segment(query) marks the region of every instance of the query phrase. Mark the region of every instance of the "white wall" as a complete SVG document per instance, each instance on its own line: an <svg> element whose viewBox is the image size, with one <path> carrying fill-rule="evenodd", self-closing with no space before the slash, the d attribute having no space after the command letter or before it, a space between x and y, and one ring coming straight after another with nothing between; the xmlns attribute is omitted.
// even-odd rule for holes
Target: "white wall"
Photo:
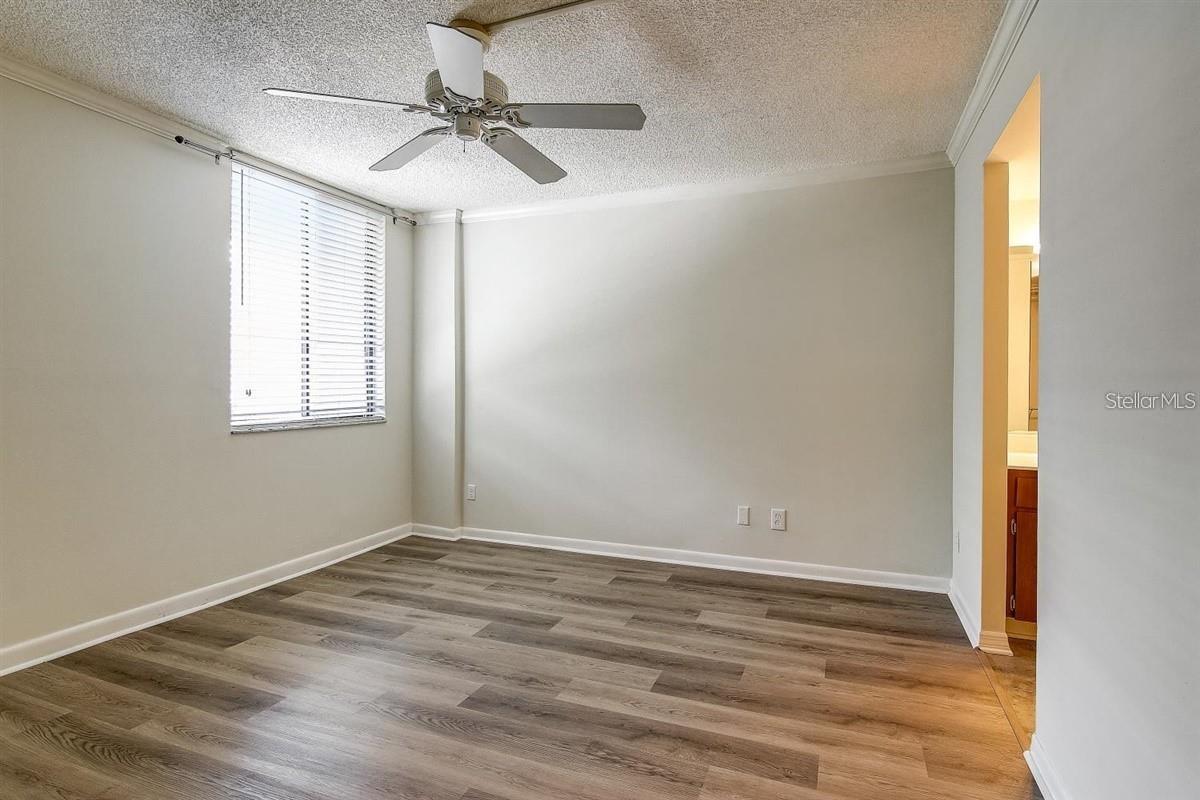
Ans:
<svg viewBox="0 0 1200 800"><path fill-rule="evenodd" d="M229 294L229 166L18 83L0 79L0 646L5 646L221 581L410 522L411 230L404 225L388 225L387 324L389 420L387 424L230 436L228 412Z"/></svg>
<svg viewBox="0 0 1200 800"><path fill-rule="evenodd" d="M1200 692L1196 678L1200 654L1194 633L1200 620L1200 411L1116 411L1105 408L1105 393L1116 391L1200 391L1200 172L1195 149L1200 137L1200 47L1200 3L1055 3L1042 0L956 169L954 523L963 543L954 560L954 586L978 614L979 598L980 453L981 181L983 160L1034 77L1041 74L1042 108L1040 363L1039 638L1035 758L1051 775L1065 800L1193 797L1200 780Z"/></svg>
<svg viewBox="0 0 1200 800"><path fill-rule="evenodd" d="M452 530L461 525L462 450L461 297L461 228L456 218L416 228L414 244L414 385L412 410L414 426L413 487L413 521L421 525Z"/></svg>
<svg viewBox="0 0 1200 800"><path fill-rule="evenodd" d="M479 484L479 500L463 504L465 526L943 577L950 571L950 404L952 325L952 172L943 170L765 192L464 225L465 347L465 481ZM786 534L768 531L768 508L785 506L791 514ZM734 525L737 504L753 506L751 528Z"/></svg>

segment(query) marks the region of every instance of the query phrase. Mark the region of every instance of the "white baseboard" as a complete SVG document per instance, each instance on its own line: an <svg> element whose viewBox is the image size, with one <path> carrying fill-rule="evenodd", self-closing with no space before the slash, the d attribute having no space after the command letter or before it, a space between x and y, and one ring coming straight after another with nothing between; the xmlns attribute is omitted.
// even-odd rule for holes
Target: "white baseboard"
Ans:
<svg viewBox="0 0 1200 800"><path fill-rule="evenodd" d="M462 528L448 528L434 525L419 523L412 523L412 535L419 535L432 538L455 540L462 538Z"/></svg>
<svg viewBox="0 0 1200 800"><path fill-rule="evenodd" d="M1044 749L1040 745L1036 733L1032 736L1030 749L1023 754L1037 785L1046 800L1071 800L1060 779L1051 766Z"/></svg>
<svg viewBox="0 0 1200 800"><path fill-rule="evenodd" d="M405 524L236 577L73 626L62 630L0 648L0 675L14 672L141 629L221 603L234 598L346 559L409 535L412 529L412 524Z"/></svg>
<svg viewBox="0 0 1200 800"><path fill-rule="evenodd" d="M557 537L544 535L466 527L451 529L417 524L413 526L414 534L453 539L460 538L656 562L705 567L844 583L904 589L945 594L949 587L948 578L842 567L618 543Z"/></svg>
<svg viewBox="0 0 1200 800"><path fill-rule="evenodd" d="M1004 656L1011 656L1013 655L1007 634L1003 631L997 631L981 630L979 636L978 648L985 653Z"/></svg>
<svg viewBox="0 0 1200 800"><path fill-rule="evenodd" d="M1009 656L1013 655L1007 635L1004 631L996 631L982 630L981 626L972 613L957 584L951 581L949 589L949 596L951 603L972 646L977 648L986 653Z"/></svg>
<svg viewBox="0 0 1200 800"><path fill-rule="evenodd" d="M623 558L864 585L947 594L951 586L946 578L683 550L466 527L455 528L409 523L210 585L0 648L0 675L23 669L76 651L196 611L321 568L410 535L454 540L461 538ZM951 596L956 609L961 605Z"/></svg>
<svg viewBox="0 0 1200 800"><path fill-rule="evenodd" d="M980 641L980 626L971 612L969 606L963 597L957 585L951 580L948 594L952 605L957 614L965 632L972 646L979 647Z"/></svg>

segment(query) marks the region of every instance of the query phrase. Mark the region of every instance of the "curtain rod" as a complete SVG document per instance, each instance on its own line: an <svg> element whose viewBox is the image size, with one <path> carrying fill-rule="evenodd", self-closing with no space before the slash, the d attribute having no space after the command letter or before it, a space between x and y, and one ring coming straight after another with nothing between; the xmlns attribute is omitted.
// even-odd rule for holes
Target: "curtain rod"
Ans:
<svg viewBox="0 0 1200 800"><path fill-rule="evenodd" d="M335 195L340 199L361 208L390 216L393 222L402 221L414 227L417 223L415 219L401 214L392 208L359 199L349 193L314 179L300 180L292 176L263 165L271 163L254 157L243 158L238 152L231 148L222 149L214 148L180 135L176 135L172 137L175 142L213 157L218 164L223 157L235 163L243 164L294 184L311 188L317 188Z"/></svg>
<svg viewBox="0 0 1200 800"><path fill-rule="evenodd" d="M165 130L162 124L171 122L134 105L76 83L46 70L19 62L0 54L0 77L10 80L159 137L176 142L212 156L219 163L221 157L237 158L231 149L218 149ZM293 175L273 171L271 162L256 159L242 162L282 179L299 185L313 185L356 205L413 225L417 222L392 208L359 197L339 188L311 179L309 184ZM208 133L203 136L219 145L224 144Z"/></svg>

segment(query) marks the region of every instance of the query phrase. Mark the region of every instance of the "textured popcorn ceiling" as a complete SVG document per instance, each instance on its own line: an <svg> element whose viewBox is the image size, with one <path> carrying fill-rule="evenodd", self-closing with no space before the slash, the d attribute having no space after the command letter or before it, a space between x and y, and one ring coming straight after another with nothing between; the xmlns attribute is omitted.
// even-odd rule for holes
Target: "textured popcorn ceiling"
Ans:
<svg viewBox="0 0 1200 800"><path fill-rule="evenodd" d="M649 117L643 132L542 130L522 133L570 173L557 184L539 187L482 145L445 143L396 173L370 173L366 167L433 122L424 116L269 97L258 91L268 85L423 103L423 79L434 66L423 23L465 16L486 22L556 4L559 0L392 0L260 0L245 2L162 0L0 0L0 51L171 117L194 123L238 148L394 206L415 210L488 207L639 189L793 173L815 168L943 152L965 102L1003 9L1000 0L614 0L498 32L484 65L507 81L513 102L639 102Z"/></svg>

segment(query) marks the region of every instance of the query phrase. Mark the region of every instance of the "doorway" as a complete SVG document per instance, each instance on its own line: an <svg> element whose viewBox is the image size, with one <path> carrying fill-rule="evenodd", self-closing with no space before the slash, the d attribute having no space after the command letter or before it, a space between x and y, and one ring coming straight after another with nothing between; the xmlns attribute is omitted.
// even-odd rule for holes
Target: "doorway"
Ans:
<svg viewBox="0 0 1200 800"><path fill-rule="evenodd" d="M983 547L980 650L995 688L1020 743L1028 749L1034 724L1037 635L1038 483L1039 419L1038 415L1040 283L1040 79L1035 79L1014 111L984 165L983 475Z"/></svg>

